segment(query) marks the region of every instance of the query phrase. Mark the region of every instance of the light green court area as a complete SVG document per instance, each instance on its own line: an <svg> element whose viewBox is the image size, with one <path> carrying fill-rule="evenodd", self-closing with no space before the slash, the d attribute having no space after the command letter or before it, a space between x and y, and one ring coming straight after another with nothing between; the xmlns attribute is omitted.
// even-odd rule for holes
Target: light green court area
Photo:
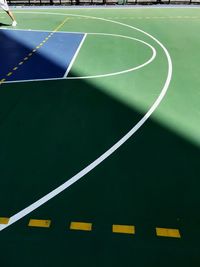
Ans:
<svg viewBox="0 0 200 267"><path fill-rule="evenodd" d="M13 9L18 23L16 29L8 28L12 30L31 30L48 31L78 32L86 33L86 37L72 65L67 79L10 83L0 74L0 185L0 248L1 266L6 267L49 267L53 266L96 267L195 267L200 265L200 230L199 159L200 129L199 125L200 117L199 35L200 17L199 8L136 8L121 9L99 8L63 9ZM91 164L120 140L155 107L156 100L159 104L153 113L131 137L107 158L62 192L21 218L16 219L18 213L54 190ZM9 23L9 18L1 11L0 16L0 23ZM10 221L17 219L14 223L9 225ZM164 88L167 93L162 95ZM18 52L13 49L13 55Z"/></svg>

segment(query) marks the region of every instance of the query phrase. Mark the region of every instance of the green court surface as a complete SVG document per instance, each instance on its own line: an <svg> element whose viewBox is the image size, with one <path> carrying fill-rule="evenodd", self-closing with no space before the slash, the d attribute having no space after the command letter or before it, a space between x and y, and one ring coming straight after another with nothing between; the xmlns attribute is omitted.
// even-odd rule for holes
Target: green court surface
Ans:
<svg viewBox="0 0 200 267"><path fill-rule="evenodd" d="M14 31L24 30L24 35L31 31L51 33L60 32L85 33L86 37L71 65L67 78L15 82L16 65L10 62L11 67L5 70L1 62L0 75L0 236L0 262L2 267L49 267L53 266L98 267L200 267L200 193L200 176L199 157L200 135L200 109L199 42L200 8L138 8L121 8L17 9L13 10L18 22L17 28L0 26L0 34L6 29ZM0 14L0 21L3 25L10 22L3 10ZM26 67L27 60L22 58L17 67ZM14 59L18 52L12 44L10 50ZM40 47L38 42L35 53L40 53ZM31 61L36 54L33 54L27 61ZM27 48L25 43L21 42L21 47ZM12 74L13 82L7 82ZM43 49L49 41L43 42ZM128 137L125 143L122 137ZM2 76L2 69L7 74Z"/></svg>

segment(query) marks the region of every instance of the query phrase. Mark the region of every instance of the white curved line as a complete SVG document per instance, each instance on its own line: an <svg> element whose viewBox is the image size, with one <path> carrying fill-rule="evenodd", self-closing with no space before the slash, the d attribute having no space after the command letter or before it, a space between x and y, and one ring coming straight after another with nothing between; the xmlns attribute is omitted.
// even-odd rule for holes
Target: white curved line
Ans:
<svg viewBox="0 0 200 267"><path fill-rule="evenodd" d="M133 29L142 33L148 36L158 44L163 50L166 56L168 64L168 69L167 78L162 89L160 94L156 100L148 111L144 116L130 131L115 144L109 149L94 161L78 173L72 177L64 183L43 197L26 208L17 213L11 217L8 224L4 225L0 225L0 231L1 231L16 222L48 201L62 192L70 186L79 180L92 170L113 153L131 137L146 121L155 110L158 106L164 97L168 89L171 80L172 74L172 62L169 53L163 44L154 37L144 31L129 25L122 23L110 20L106 20L106 21L127 27ZM43 14L62 15L66 16L70 14L47 13L37 12ZM95 18L99 20L103 20L105 19L99 18ZM24 11L19 13L25 13ZM90 17L88 16L82 16L85 17ZM75 16L80 16L79 14ZM93 19L96 17L92 17ZM34 13L36 12L31 12Z"/></svg>
<svg viewBox="0 0 200 267"><path fill-rule="evenodd" d="M127 73L132 71L137 70L149 64L155 59L156 55L156 51L154 47L142 40L135 38L127 36L115 34L99 33L87 33L90 35L98 35L113 36L128 39L136 41L142 43L147 46L152 50L152 54L151 58L144 63L138 66L128 69L121 71L111 73L95 75L85 76L67 77L65 78L68 79L74 80L77 79L86 79L99 78L113 76L122 74Z"/></svg>

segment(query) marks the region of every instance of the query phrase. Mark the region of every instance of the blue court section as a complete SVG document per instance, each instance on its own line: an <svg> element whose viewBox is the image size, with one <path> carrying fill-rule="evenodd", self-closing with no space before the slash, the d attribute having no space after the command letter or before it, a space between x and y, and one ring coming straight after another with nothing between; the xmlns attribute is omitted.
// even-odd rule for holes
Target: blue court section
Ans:
<svg viewBox="0 0 200 267"><path fill-rule="evenodd" d="M0 30L0 80L5 78L8 81L30 80L39 79L61 78L65 73L79 46L85 34L75 33L54 32L50 37L50 32L33 31L11 30ZM28 56L35 48L36 50L31 56ZM39 48L36 48L44 41L43 45ZM17 70L13 71L14 67L18 67ZM27 56L29 59L24 60ZM8 75L11 71L12 75ZM21 61L23 64L19 65Z"/></svg>

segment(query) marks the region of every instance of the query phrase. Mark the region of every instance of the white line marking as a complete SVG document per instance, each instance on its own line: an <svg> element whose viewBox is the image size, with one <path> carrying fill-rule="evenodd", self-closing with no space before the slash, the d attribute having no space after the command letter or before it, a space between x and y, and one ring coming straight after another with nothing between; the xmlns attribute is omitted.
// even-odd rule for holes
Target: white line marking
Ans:
<svg viewBox="0 0 200 267"><path fill-rule="evenodd" d="M31 32L29 31L37 32L48 33L52 33L52 31L48 30L41 30L27 29L29 30L25 29L21 29L17 28L19 29L13 28L6 28L2 27L1 29L0 27L0 30L9 31L23 31L28 32L26 31ZM65 33L81 34L85 34L85 32L81 32L67 31L57 31L53 34L62 33L60 34Z"/></svg>
<svg viewBox="0 0 200 267"><path fill-rule="evenodd" d="M88 33L88 34L92 35L96 35L113 36L128 39L136 41L144 44L149 47L152 51L153 52L151 58L144 63L138 66L128 69L125 70L112 73L103 74L99 75L84 76L74 77L67 77L67 79L86 79L99 78L113 76L122 74L137 70L149 64L154 60L156 55L156 51L154 47L147 43L139 39L130 37L128 36L120 35L116 34L98 33Z"/></svg>
<svg viewBox="0 0 200 267"><path fill-rule="evenodd" d="M130 25L110 20L105 20L107 21L116 24L124 26L140 32L148 36L158 44L163 50L166 56L168 64L168 70L167 77L160 94L146 114L143 117L130 131L108 150L78 173L69 179L64 183L40 199L11 217L7 225L0 225L0 231L1 231L19 220L44 204L48 201L62 192L70 186L79 180L92 170L113 153L122 145L142 126L155 110L157 108L164 97L168 89L171 80L172 74L172 62L169 53L163 44L153 36L146 32ZM69 14L55 13L51 13L51 15L62 15L66 16ZM105 19L99 18L95 18L99 20L103 20ZM39 12L43 14L50 14L46 13Z"/></svg>
<svg viewBox="0 0 200 267"><path fill-rule="evenodd" d="M74 55L74 56L71 61L70 64L67 69L63 77L64 78L65 77L66 78L75 60L83 44L83 42L84 42L87 35L87 34L86 32L80 44L79 45L79 46L75 54Z"/></svg>
<svg viewBox="0 0 200 267"><path fill-rule="evenodd" d="M65 80L67 79L62 77L60 78L51 78L37 79L23 80L16 80L10 81L6 81L2 84L11 83L22 83L33 82L37 82L50 81L61 80Z"/></svg>

